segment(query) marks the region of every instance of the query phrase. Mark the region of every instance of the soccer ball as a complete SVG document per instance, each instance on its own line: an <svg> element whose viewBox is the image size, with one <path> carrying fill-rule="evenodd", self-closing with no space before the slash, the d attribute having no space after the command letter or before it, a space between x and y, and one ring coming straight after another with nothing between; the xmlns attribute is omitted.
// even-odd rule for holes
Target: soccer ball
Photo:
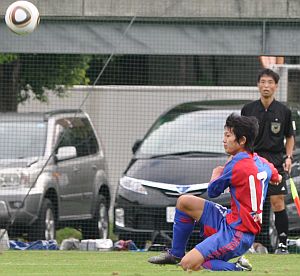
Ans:
<svg viewBox="0 0 300 276"><path fill-rule="evenodd" d="M7 25L10 30L17 34L22 35L28 34L34 31L39 23L40 19L39 12L35 5L34 6L31 2L25 1L16 1L9 6L6 11L5 17L5 21Z"/></svg>

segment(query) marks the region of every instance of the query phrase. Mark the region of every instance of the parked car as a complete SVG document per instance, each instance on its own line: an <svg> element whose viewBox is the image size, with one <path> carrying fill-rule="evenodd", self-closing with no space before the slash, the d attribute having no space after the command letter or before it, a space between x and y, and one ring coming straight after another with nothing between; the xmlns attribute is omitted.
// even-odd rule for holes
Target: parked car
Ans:
<svg viewBox="0 0 300 276"><path fill-rule="evenodd" d="M137 141L133 147L133 156L119 181L114 210L114 232L122 239L133 239L139 246L143 246L146 240L150 240L154 243L164 243L169 247L172 236L173 221L176 201L181 194L191 194L208 199L207 188L213 168L226 162L228 156L225 154L222 141L225 121L226 117L232 112L240 113L241 108L245 101L203 101L183 103L176 106L164 113L156 120L143 139ZM277 236L274 223L274 215L270 208L270 202L266 201L263 218L263 227L261 235L256 238L271 250L277 246ZM290 230L300 231L300 221L293 202L291 196L287 196L287 207L290 220ZM295 154L292 175L299 190L300 187L299 138ZM230 207L230 194L226 192L219 197L212 200L227 207ZM297 127L297 134L299 137L300 121L300 109L293 108L293 114ZM192 237L192 245L200 241L196 231Z"/></svg>
<svg viewBox="0 0 300 276"><path fill-rule="evenodd" d="M57 110L52 112L40 113L2 113L0 117L0 222L1 228L8 228L10 237L26 234L29 240L54 239L56 230L65 226L72 226L80 228L83 238L108 238L109 222L108 211L111 199L111 190L108 180L106 164L103 148L88 115L80 110Z"/></svg>

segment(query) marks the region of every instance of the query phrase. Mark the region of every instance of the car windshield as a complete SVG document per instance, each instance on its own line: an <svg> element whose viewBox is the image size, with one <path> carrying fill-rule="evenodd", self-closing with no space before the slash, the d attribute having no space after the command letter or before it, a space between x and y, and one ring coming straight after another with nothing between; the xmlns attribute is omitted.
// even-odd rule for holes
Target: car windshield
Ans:
<svg viewBox="0 0 300 276"><path fill-rule="evenodd" d="M46 123L42 122L0 122L0 159L17 159L31 157L42 156L44 152L44 148L46 140Z"/></svg>
<svg viewBox="0 0 300 276"><path fill-rule="evenodd" d="M137 157L141 157L145 155L149 156L161 156L170 154L183 153L224 154L223 141L224 126L226 118L233 111L227 110L199 110L186 113L186 112L175 114L170 112L159 118L153 126L136 153Z"/></svg>

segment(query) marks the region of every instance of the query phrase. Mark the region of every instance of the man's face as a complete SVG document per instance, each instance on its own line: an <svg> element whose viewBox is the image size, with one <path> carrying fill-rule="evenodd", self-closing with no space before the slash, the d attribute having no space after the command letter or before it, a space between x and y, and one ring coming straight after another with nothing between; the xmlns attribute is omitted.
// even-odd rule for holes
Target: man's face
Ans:
<svg viewBox="0 0 300 276"><path fill-rule="evenodd" d="M260 93L263 98L271 98L273 97L276 90L278 86L278 84L276 84L273 78L269 76L265 75L263 75L258 83L258 88Z"/></svg>
<svg viewBox="0 0 300 276"><path fill-rule="evenodd" d="M224 133L223 141L224 147L225 152L230 155L234 155L238 153L239 152L244 151L244 142L241 141L240 144L238 142L235 135L230 128L225 128Z"/></svg>

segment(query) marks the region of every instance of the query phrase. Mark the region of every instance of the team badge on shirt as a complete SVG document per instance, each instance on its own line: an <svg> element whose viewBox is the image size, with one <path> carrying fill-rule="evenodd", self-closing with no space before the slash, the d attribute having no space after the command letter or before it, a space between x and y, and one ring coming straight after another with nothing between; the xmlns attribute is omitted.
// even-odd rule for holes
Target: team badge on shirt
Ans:
<svg viewBox="0 0 300 276"><path fill-rule="evenodd" d="M274 134L278 134L280 131L281 127L281 123L277 122L271 122L271 130Z"/></svg>

